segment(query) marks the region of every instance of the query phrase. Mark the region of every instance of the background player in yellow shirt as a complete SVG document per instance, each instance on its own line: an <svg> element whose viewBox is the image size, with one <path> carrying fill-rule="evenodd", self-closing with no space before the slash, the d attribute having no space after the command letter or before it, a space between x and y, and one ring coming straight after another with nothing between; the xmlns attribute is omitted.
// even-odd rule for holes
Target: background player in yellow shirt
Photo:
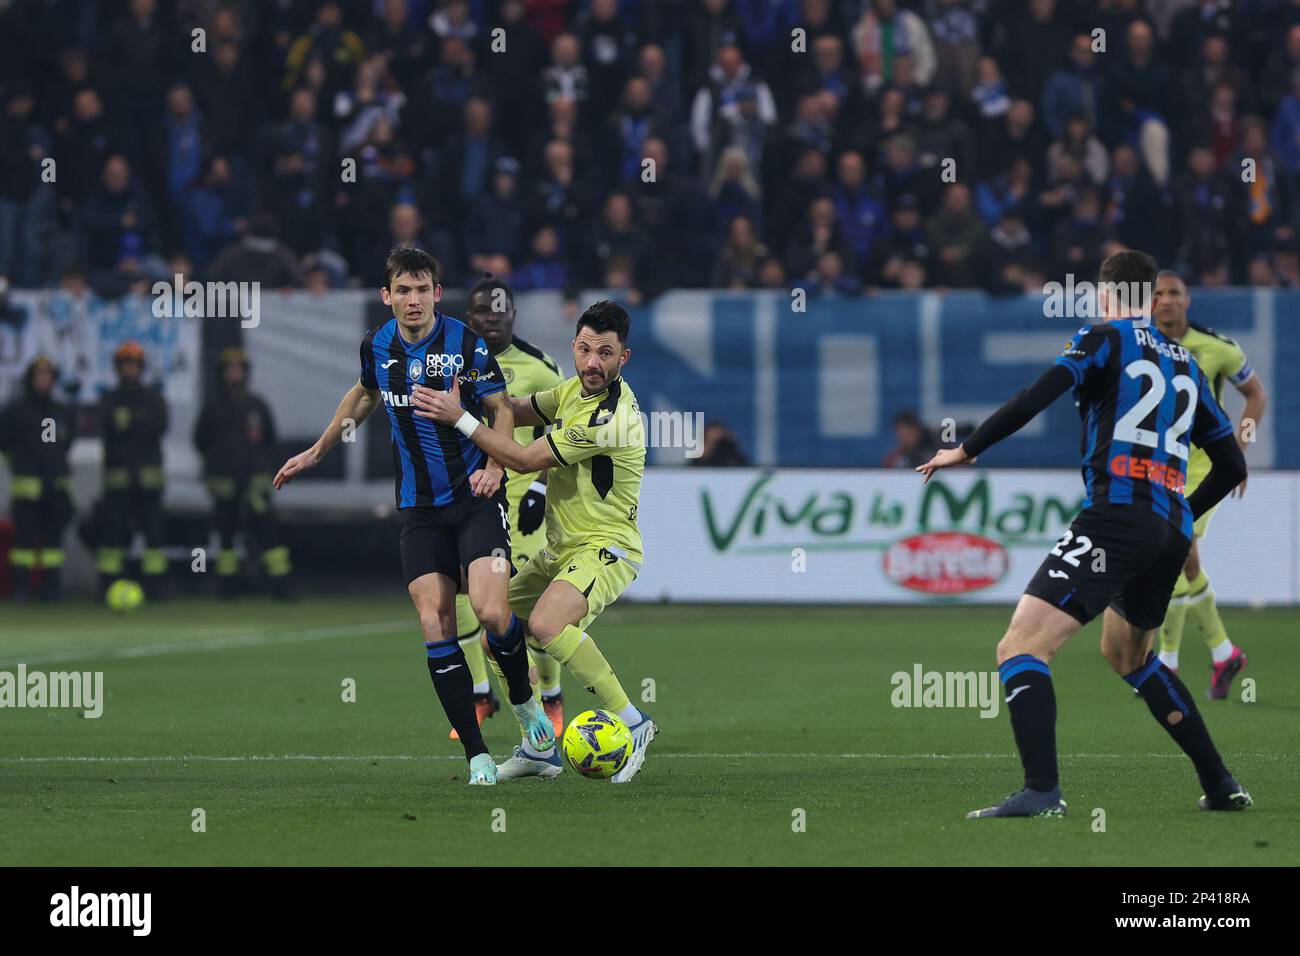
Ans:
<svg viewBox="0 0 1300 956"><path fill-rule="evenodd" d="M1231 338L1189 321L1188 314L1191 300L1181 276L1166 269L1158 274L1153 301L1155 319L1162 334L1189 349L1210 383L1216 398L1222 405L1224 382L1231 382L1246 399L1237 439L1244 454L1247 443L1247 423L1257 428L1267 405L1266 391L1239 345ZM1191 618L1202 630L1213 658L1213 675L1208 694L1210 699L1225 699L1232 681L1248 662L1245 654L1231 642L1217 609L1214 592L1200 562L1198 543L1205 535L1215 510L1211 508L1195 522L1191 548L1161 630L1159 658L1171 670L1178 671L1180 646L1186 619ZM1189 460L1185 493L1190 495L1210 471L1210 462L1205 452L1195 447ZM1234 491L1234 496L1245 493L1245 482Z"/></svg>
<svg viewBox="0 0 1300 956"><path fill-rule="evenodd" d="M553 388L564 380L556 360L514 334L516 311L513 294L505 282L486 273L470 291L466 314L468 324L487 344L503 373L508 395L524 397ZM546 472L526 476L507 468L505 489L510 523L511 554L515 567L521 567L545 545ZM465 593L460 593L456 600L457 634L474 682L476 708L479 723L501 708L488 683L488 662L481 645L481 627ZM559 662L532 646L528 652L544 708L559 738L564 734L564 719ZM545 432L545 427L522 426L515 429L514 441L526 445ZM505 680L493 660L491 663L500 683ZM458 739L454 727L449 736Z"/></svg>
<svg viewBox="0 0 1300 956"><path fill-rule="evenodd" d="M652 718L634 705L586 629L634 580L644 556L636 517L646 455L645 434L635 396L620 374L631 353L626 346L630 321L626 311L615 303L601 299L579 316L572 348L577 375L553 389L510 401L518 423L554 428L525 447L503 434L494 438L473 415L465 415L456 394L417 387L411 393L416 415L454 426L505 467L522 473L548 469L547 543L511 581L510 601L513 612L527 619L530 636L597 697L602 708L618 715L632 731L633 749L624 767L610 780L624 784L637 774L658 728ZM499 770L499 778L558 775L562 770L558 754L538 752L526 737Z"/></svg>

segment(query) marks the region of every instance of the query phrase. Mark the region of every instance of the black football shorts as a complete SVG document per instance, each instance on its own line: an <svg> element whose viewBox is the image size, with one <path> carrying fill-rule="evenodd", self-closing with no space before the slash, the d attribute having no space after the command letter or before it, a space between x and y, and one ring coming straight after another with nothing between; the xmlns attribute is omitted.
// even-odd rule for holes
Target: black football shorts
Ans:
<svg viewBox="0 0 1300 956"><path fill-rule="evenodd" d="M463 569L482 556L502 556L509 562L511 558L507 503L503 488L490 498L472 496L445 506L420 506L400 509L400 548L403 573L407 584L428 573L442 573L460 585Z"/></svg>
<svg viewBox="0 0 1300 956"><path fill-rule="evenodd" d="M1166 519L1139 504L1129 505L1109 505L1086 509L1077 516L1036 572L1024 592L1055 605L1085 625L1111 606L1131 625L1147 630L1159 627L1163 622L1172 593L1192 543Z"/></svg>

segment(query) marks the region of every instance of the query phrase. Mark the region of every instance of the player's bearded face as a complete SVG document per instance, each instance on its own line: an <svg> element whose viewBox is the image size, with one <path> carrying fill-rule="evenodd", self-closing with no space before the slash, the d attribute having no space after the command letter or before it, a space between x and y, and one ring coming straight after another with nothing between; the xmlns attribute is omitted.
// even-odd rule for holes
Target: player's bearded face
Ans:
<svg viewBox="0 0 1300 956"><path fill-rule="evenodd" d="M584 393L590 395L602 390L619 375L622 367L630 356L630 351L619 342L616 334L612 332L597 333L589 327L583 326L574 341L574 362L577 373L581 376Z"/></svg>

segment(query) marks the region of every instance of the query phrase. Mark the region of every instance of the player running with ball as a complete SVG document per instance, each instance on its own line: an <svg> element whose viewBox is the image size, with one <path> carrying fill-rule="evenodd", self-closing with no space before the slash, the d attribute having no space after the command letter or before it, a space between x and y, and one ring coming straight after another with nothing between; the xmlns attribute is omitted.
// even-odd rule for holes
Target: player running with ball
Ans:
<svg viewBox="0 0 1300 956"><path fill-rule="evenodd" d="M1072 386L1083 422L1083 474L1086 492L1082 510L1032 578L997 649L998 667L1025 776L1024 788L996 806L970 812L969 817L1061 817L1067 809L1059 787L1055 733L1056 702L1049 664L1071 635L1102 613L1102 655L1145 701L1152 715L1192 760L1204 791L1198 805L1205 810L1240 810L1253 801L1227 770L1186 686L1150 651L1191 545L1193 523L1246 478L1246 465L1229 421L1189 350L1165 338L1147 316L1118 300L1115 287L1146 290L1147 303L1158 272L1153 258L1128 250L1111 255L1101 267L1098 301L1106 322L1079 330L1046 373L988 418L958 447L941 451L917 469L927 480L939 469L973 462L985 449L1015 433ZM1184 499L1189 440L1208 455L1212 467L1191 496Z"/></svg>
<svg viewBox="0 0 1300 956"><path fill-rule="evenodd" d="M439 391L418 386L411 393L416 415L460 430L491 458L518 473L533 473L548 468L547 546L532 557L510 584L510 603L515 612L525 616L533 639L599 698L600 707L618 715L632 732L634 748L623 768L610 779L619 784L634 778L658 729L652 719L633 704L586 628L633 582L642 561L642 541L637 525L637 505L647 452L638 403L620 374L631 353L627 346L629 316L621 306L603 299L590 306L578 319L572 352L577 375L548 390L510 400L516 425L554 426L552 430L524 447L509 434L487 428L461 405L457 391ZM499 769L501 779L528 776L554 777L562 771L558 752L540 753L526 737Z"/></svg>
<svg viewBox="0 0 1300 956"><path fill-rule="evenodd" d="M498 770L482 738L474 702L474 682L457 639L455 597L465 581L472 606L506 678L511 705L535 752L555 754L555 734L531 689L523 623L511 613L507 598L510 570L510 546L502 467L455 430L413 414L412 391L453 395L457 409L478 419L486 412L492 420L491 430L508 443L515 424L500 369L483 339L460 322L435 310L442 294L437 261L419 249L398 246L388 257L381 297L395 317L365 335L360 348L360 380L344 395L330 424L312 447L287 461L273 479L277 489L316 464L341 441L346 425L357 426L382 404L389 417L396 469L396 494L401 524L400 548L404 576L423 631L429 672L439 699L470 763L470 785L495 785Z"/></svg>

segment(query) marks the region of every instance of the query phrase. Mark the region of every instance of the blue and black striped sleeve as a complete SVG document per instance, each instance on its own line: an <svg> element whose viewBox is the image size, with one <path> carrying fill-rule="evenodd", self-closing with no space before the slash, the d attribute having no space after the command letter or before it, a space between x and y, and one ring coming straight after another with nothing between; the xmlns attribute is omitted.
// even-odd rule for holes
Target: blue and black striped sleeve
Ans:
<svg viewBox="0 0 1300 956"><path fill-rule="evenodd" d="M378 384L375 372L373 341L373 331L364 337L360 347L360 374L359 379L362 387L371 390L378 389Z"/></svg>
<svg viewBox="0 0 1300 956"><path fill-rule="evenodd" d="M1055 361L1055 365L1064 367L1070 372L1076 387L1084 384L1090 372L1104 367L1112 352L1114 335L1111 330L1104 326L1084 326L1067 343L1062 353Z"/></svg>
<svg viewBox="0 0 1300 956"><path fill-rule="evenodd" d="M503 374L496 360L483 340L476 337L473 344L473 360L468 378L473 388L474 394L478 400L505 390L506 386Z"/></svg>

